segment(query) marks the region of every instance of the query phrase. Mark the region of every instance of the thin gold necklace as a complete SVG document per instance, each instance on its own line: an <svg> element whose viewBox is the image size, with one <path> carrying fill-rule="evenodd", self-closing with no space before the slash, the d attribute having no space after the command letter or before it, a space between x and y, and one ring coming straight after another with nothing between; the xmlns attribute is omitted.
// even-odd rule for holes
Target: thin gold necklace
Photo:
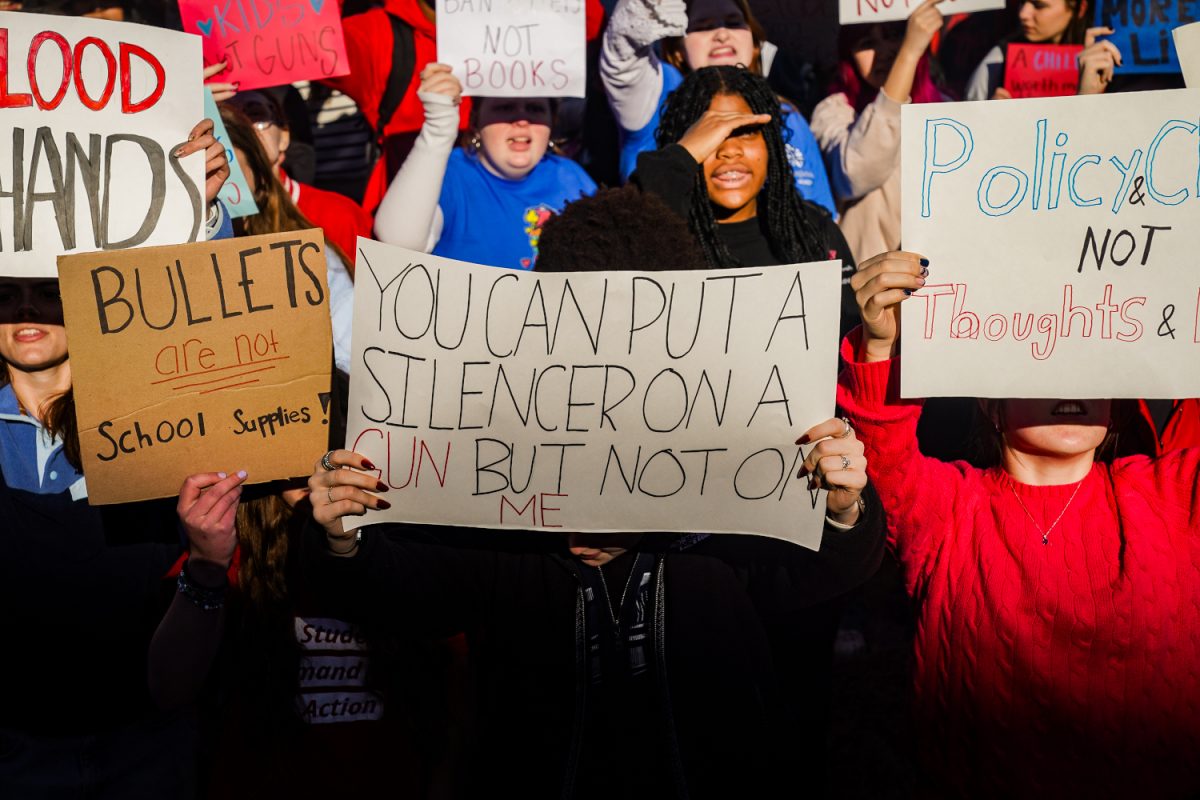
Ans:
<svg viewBox="0 0 1200 800"><path fill-rule="evenodd" d="M1009 485L1010 490L1035 528L1042 533L1042 544L1047 546L1050 533L1055 529L1071 505L1087 478L1086 476L1078 482L1074 491L1052 524L1044 530L1030 512L1017 492L1015 487L1015 483L1010 476Z"/></svg>

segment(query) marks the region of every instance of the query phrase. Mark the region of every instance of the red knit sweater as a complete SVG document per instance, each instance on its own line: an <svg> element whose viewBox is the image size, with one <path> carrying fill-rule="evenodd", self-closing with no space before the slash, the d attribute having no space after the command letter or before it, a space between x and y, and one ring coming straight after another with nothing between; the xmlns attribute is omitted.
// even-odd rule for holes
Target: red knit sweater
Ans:
<svg viewBox="0 0 1200 800"><path fill-rule="evenodd" d="M847 364L839 380L839 402L865 444L869 472L888 515L889 538L916 609L915 707L922 759L932 781L948 793L971 797L1172 797L1192 795L1200 785L1200 449L1179 450L1156 459L1137 456L1093 467L1046 544L1018 501L1018 496L1043 528L1050 526L1077 487L1018 484L999 468L983 470L924 457L917 450L916 429L921 403L898 400L899 362L854 363L853 343L847 338L842 351Z"/></svg>

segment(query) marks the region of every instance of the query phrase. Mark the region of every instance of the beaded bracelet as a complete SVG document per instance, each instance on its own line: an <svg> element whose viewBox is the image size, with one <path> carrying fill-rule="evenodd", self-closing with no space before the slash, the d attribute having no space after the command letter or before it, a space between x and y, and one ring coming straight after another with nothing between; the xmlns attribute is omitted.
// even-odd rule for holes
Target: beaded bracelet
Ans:
<svg viewBox="0 0 1200 800"><path fill-rule="evenodd" d="M200 609L206 612L218 611L223 607L226 589L225 585L218 588L206 588L195 583L189 578L187 570L187 562L185 561L181 568L177 581L178 592Z"/></svg>

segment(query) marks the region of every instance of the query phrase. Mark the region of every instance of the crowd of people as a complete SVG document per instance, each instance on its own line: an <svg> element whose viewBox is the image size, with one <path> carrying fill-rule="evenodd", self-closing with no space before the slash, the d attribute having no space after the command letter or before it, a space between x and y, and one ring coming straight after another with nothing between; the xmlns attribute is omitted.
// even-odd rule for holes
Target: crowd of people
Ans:
<svg viewBox="0 0 1200 800"><path fill-rule="evenodd" d="M1014 0L1007 12L947 17L944 0L923 0L905 21L842 26L833 65L772 44L747 0L587 0L588 99L470 97L437 52L433 0L346 0L341 6L351 73L331 80L241 92L215 63L204 74L259 213L232 220L217 197L231 170L211 120L199 121L177 156L205 153L209 239L321 228L326 239L333 385L328 453L313 453L313 474L281 483L196 468L172 500L92 507L81 465L66 329L56 281L0 277L0 565L10 644L0 664L0 796L7 798L513 797L644 798L863 796L831 768L830 743L846 697L832 695L843 655L868 647L864 588L895 579L905 636L907 769L894 768L888 797L1200 797L1200 407L1195 399L900 400L899 311L940 265L901 249L900 110L903 104L1003 100L1007 43L1078 44L1079 94L1180 87L1179 75L1129 81L1088 0ZM403 501L344 443L357 236L492 267L553 272L764 267L834 259L843 263L839 416L794 435L810 448L800 471L828 498L820 551L762 537L655 533L546 535L387 523L346 532L343 519ZM0 0L0 10L83 15L177 27L170 4L84 0ZM853 748L871 738L840 726Z"/></svg>

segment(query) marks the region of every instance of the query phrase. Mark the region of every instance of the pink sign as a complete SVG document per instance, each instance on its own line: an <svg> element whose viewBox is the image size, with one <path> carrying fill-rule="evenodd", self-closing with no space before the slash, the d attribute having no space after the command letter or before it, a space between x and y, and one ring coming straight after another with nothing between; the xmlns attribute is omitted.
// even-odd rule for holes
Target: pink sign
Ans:
<svg viewBox="0 0 1200 800"><path fill-rule="evenodd" d="M1004 85L1013 98L1052 97L1070 96L1077 94L1079 83L1079 67L1077 58L1083 47L1078 45L1053 45L1010 43L1007 48Z"/></svg>
<svg viewBox="0 0 1200 800"><path fill-rule="evenodd" d="M205 65L227 61L230 67L219 75L221 81L238 83L241 90L285 84L300 80L328 78L349 73L338 3L334 0L178 0L184 31L201 35Z"/></svg>

